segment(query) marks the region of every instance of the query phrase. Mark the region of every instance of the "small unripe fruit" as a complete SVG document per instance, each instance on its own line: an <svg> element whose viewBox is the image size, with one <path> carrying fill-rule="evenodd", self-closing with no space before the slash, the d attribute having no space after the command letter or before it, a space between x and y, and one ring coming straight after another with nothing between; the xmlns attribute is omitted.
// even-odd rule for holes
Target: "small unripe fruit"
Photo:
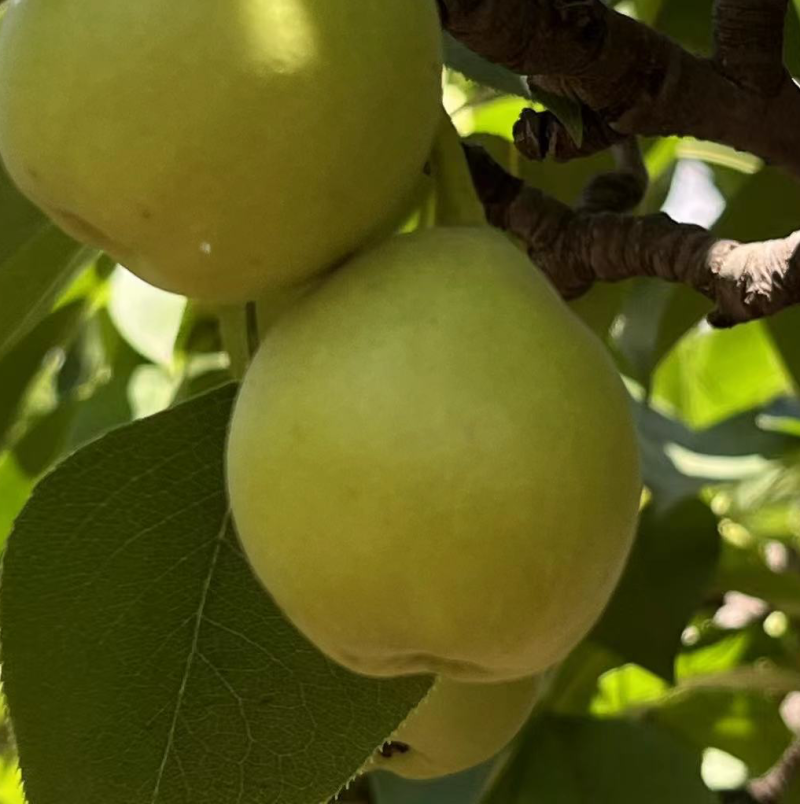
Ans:
<svg viewBox="0 0 800 804"><path fill-rule="evenodd" d="M501 751L517 733L529 716L537 700L541 685L540 676L535 676L514 681L494 684L473 684L438 678L429 694L411 714L383 748L376 752L367 769L384 769L408 779L429 779L462 771L491 758Z"/></svg>
<svg viewBox="0 0 800 804"><path fill-rule="evenodd" d="M637 443L625 389L603 346L570 311L525 256L501 234L485 228L436 229L395 237L343 266L286 312L268 332L245 377L233 415L227 454L228 487L235 523L253 568L288 617L326 654L357 672L378 677L431 672L464 681L503 681L533 675L563 658L590 630L611 595L627 557L635 529L640 492Z"/></svg>
<svg viewBox="0 0 800 804"><path fill-rule="evenodd" d="M0 156L20 189L72 236L104 249L146 280L168 290L216 302L255 298L267 289L298 282L333 265L388 223L418 182L440 118L441 78L441 30L434 0L59 0L20 0L8 6L0 36Z"/></svg>

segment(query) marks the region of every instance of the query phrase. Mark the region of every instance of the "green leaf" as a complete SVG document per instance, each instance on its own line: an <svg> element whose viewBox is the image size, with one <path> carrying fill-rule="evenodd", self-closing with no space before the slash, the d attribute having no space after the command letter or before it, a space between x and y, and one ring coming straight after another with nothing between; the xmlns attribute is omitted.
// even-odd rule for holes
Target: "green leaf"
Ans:
<svg viewBox="0 0 800 804"><path fill-rule="evenodd" d="M42 367L43 360L50 350L64 344L74 335L86 309L84 301L78 300L59 308L41 321L31 333L0 359L0 443L0 447L7 440L10 429L14 423L26 391Z"/></svg>
<svg viewBox="0 0 800 804"><path fill-rule="evenodd" d="M657 366L681 338L711 310L712 304L699 294L684 286L666 283L659 280L639 279L629 283L630 287L622 312L622 324L615 336L615 345L620 355L623 371L649 389L653 373Z"/></svg>
<svg viewBox="0 0 800 804"><path fill-rule="evenodd" d="M164 291L145 282L129 271L119 268L111 276L108 312L118 332L139 353L153 363L165 366L172 366L174 348L187 302L185 297Z"/></svg>
<svg viewBox="0 0 800 804"><path fill-rule="evenodd" d="M727 330L710 330L706 328L694 331L682 339L680 343L660 365L654 377L653 399L663 410L667 410L693 428L707 428L737 414L765 404L780 396L793 393L792 382L763 322L756 321Z"/></svg>
<svg viewBox="0 0 800 804"><path fill-rule="evenodd" d="M683 746L669 734L651 725L620 720L601 720L547 716L533 722L526 732L512 761L485 800L486 804L528 804L532 802L567 804L701 804L716 804L717 800L701 782L699 753Z"/></svg>
<svg viewBox="0 0 800 804"><path fill-rule="evenodd" d="M775 461L763 471L751 478L746 479L725 491L726 514L732 520L741 525L758 540L782 539L791 544L797 532L797 503L800 498L800 453L796 447L787 451L780 461ZM800 419L788 416L775 409L772 415L766 413L760 417L761 424L777 433L783 433L796 437L800 431Z"/></svg>
<svg viewBox="0 0 800 804"><path fill-rule="evenodd" d="M757 477L773 466L773 461L798 449L798 439L793 434L763 428L765 408L758 408L729 418L712 427L702 430L695 430L642 404L634 404L645 482L652 491L659 506L667 506L684 498L694 496L705 486L712 483L728 482Z"/></svg>
<svg viewBox="0 0 800 804"><path fill-rule="evenodd" d="M800 186L790 177L776 168L764 168L748 178L728 204L725 211L713 229L722 236L734 238L743 241L755 241L785 237L797 228L797 210L800 206ZM800 386L800 349L796 335L800 319L800 311L796 308L791 308L766 320L765 326L772 337L796 386ZM798 43L794 54L800 71L800 24L797 19L797 14L793 8L789 13L787 30Z"/></svg>
<svg viewBox="0 0 800 804"><path fill-rule="evenodd" d="M774 573L765 563L759 552L755 550L741 548L725 543L720 564L715 580L714 587L719 592L734 590L766 601L776 608L796 617L800 617L800 574L793 572Z"/></svg>
<svg viewBox="0 0 800 804"><path fill-rule="evenodd" d="M501 66L482 58L453 37L449 33L445 33L443 38L445 65L475 82L491 88L501 93L527 98L530 96L526 81L520 76Z"/></svg>
<svg viewBox="0 0 800 804"><path fill-rule="evenodd" d="M598 337L605 343L610 329L625 302L625 298L629 288L625 283L597 283L586 293L580 297L569 302L569 307L594 333Z"/></svg>
<svg viewBox="0 0 800 804"><path fill-rule="evenodd" d="M508 171L535 187L571 206L578 200L587 183L596 175L613 169L613 159L607 151L593 156L564 163L557 163L552 160L536 162L523 159L510 139L511 128L509 124L507 137L502 137L494 133L483 133L484 128L498 129L500 122L490 115L491 103L474 109L476 133L468 137L467 143L483 146L491 156ZM512 107L515 119L519 113ZM502 108L507 109L510 104L504 103ZM457 121L461 127L460 117L456 116Z"/></svg>
<svg viewBox="0 0 800 804"><path fill-rule="evenodd" d="M0 801L3 804L25 804L25 800L19 779L18 769L15 761L8 757L5 757L0 760Z"/></svg>
<svg viewBox="0 0 800 804"><path fill-rule="evenodd" d="M777 168L766 167L749 176L734 197L730 199L723 214L713 227L718 235L744 241L786 237L797 228L797 210L800 206L800 185L790 176Z"/></svg>
<svg viewBox="0 0 800 804"><path fill-rule="evenodd" d="M767 327L777 350L780 354L784 364L793 381L795 388L800 390L800 339L797 338L797 334L800 330L800 307L793 306L767 319Z"/></svg>
<svg viewBox="0 0 800 804"><path fill-rule="evenodd" d="M648 717L701 751L710 746L727 752L746 762L752 774L759 774L771 767L791 740L791 734L781 717L779 709L780 697L769 696L759 692L744 692L719 689L680 690L649 712Z"/></svg>
<svg viewBox="0 0 800 804"><path fill-rule="evenodd" d="M50 412L34 419L29 425L25 433L15 445L13 451L21 469L30 477L37 478L49 468L61 456L68 441L70 431L80 402L73 398L68 398L59 404Z"/></svg>
<svg viewBox="0 0 800 804"><path fill-rule="evenodd" d="M101 311L82 329L82 337L73 349L71 355L74 362L78 364L73 370L79 374L86 372L90 374L92 390L91 395L81 394L81 399L73 418L64 452L71 452L112 429L128 423L134 418L128 391L135 371L148 363L118 334L105 311Z"/></svg>
<svg viewBox="0 0 800 804"><path fill-rule="evenodd" d="M0 239L0 356L5 352L49 312L59 294L78 271L96 257L97 252L77 243L58 229L17 192L0 165L0 220L3 224Z"/></svg>
<svg viewBox="0 0 800 804"><path fill-rule="evenodd" d="M27 794L34 804L215 804L222 802L294 804L318 804L333 795L424 695L430 678L377 681L354 676L325 659L286 622L251 572L231 527L226 498L222 456L235 388L230 386L109 434L71 457L41 483L15 526L6 551L0 597L4 689L14 725Z"/></svg>
<svg viewBox="0 0 800 804"><path fill-rule="evenodd" d="M0 452L0 550L4 546L11 531L15 519L24 506L28 499L34 484L33 479L22 471L12 453L8 452Z"/></svg>
<svg viewBox="0 0 800 804"><path fill-rule="evenodd" d="M751 632L747 631L737 631L732 634L720 637L709 644L702 644L692 648L686 648L678 658L676 665L676 674L680 682L691 683L691 679L706 677L728 671L738 666L746 659L749 647L753 640Z"/></svg>
<svg viewBox="0 0 800 804"><path fill-rule="evenodd" d="M590 640L584 640L573 650L561 664L552 680L543 705L550 711L564 715L582 715L589 712L592 701L596 694L602 676L620 664L622 660L612 651Z"/></svg>
<svg viewBox="0 0 800 804"><path fill-rule="evenodd" d="M712 0L662 0L660 11L655 20L655 27L680 42L682 46L693 52L707 53L710 49L711 41Z"/></svg>
<svg viewBox="0 0 800 804"><path fill-rule="evenodd" d="M606 673L601 677L596 695L592 700L590 710L593 715L606 716L623 716L631 711L645 708L662 699L671 688L664 679L635 664L625 664Z"/></svg>
<svg viewBox="0 0 800 804"><path fill-rule="evenodd" d="M665 0L634 0L637 18L651 26L657 16ZM617 0L613 5L619 5L621 0Z"/></svg>
<svg viewBox="0 0 800 804"><path fill-rule="evenodd" d="M692 615L704 599L715 570L719 554L719 540L716 517L706 505L697 500L687 500L663 512L650 505L642 513L632 553L622 578L601 620L590 634L590 638L617 652L625 661L634 662L668 680L673 680L674 662L681 646L681 635Z"/></svg>
<svg viewBox="0 0 800 804"><path fill-rule="evenodd" d="M451 113L453 121L460 133L465 136L476 134L491 135L502 140L508 155L506 166L509 171L513 165L518 165L523 159L513 143L513 128L523 110L533 108L532 101L508 95L502 95L474 101L458 108Z"/></svg>

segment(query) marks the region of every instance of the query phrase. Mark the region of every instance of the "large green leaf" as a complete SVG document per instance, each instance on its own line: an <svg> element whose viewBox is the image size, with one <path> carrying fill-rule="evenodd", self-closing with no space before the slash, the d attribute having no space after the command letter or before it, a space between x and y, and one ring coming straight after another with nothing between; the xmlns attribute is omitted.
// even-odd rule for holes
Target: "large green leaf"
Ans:
<svg viewBox="0 0 800 804"><path fill-rule="evenodd" d="M7 548L0 591L4 688L15 727L27 795L34 804L215 804L318 804L333 795L423 696L431 681L420 677L380 682L355 676L326 660L286 622L251 572L232 530L226 499L222 457L234 390L231 386L111 433L75 454L42 482L18 521Z"/></svg>
<svg viewBox="0 0 800 804"><path fill-rule="evenodd" d="M726 330L698 329L687 335L661 364L654 376L653 401L693 428L707 428L735 415L767 403L794 390L792 382L763 322L757 321Z"/></svg>

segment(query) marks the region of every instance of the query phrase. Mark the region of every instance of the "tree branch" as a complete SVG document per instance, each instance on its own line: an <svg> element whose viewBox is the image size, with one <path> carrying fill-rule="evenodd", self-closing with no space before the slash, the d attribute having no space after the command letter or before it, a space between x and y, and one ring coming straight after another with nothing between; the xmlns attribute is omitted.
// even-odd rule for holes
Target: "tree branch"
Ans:
<svg viewBox="0 0 800 804"><path fill-rule="evenodd" d="M748 785L748 792L757 804L780 804L784 797L790 785L800 772L800 738L796 738L792 744L788 747L778 762L765 774Z"/></svg>
<svg viewBox="0 0 800 804"><path fill-rule="evenodd" d="M716 303L708 322L720 328L772 315L800 301L800 230L785 239L746 244L718 238L703 227L677 223L664 214L637 217L617 213L574 210L505 172L482 148L465 146L474 181L490 223L520 238L533 262L544 272L565 299L577 298L589 289L596 280L614 282L645 275L688 285Z"/></svg>
<svg viewBox="0 0 800 804"><path fill-rule="evenodd" d="M729 76L741 86L755 92L772 95L778 92L785 75L783 56L783 42L788 0L714 0L714 50L713 59L723 74Z"/></svg>
<svg viewBox="0 0 800 804"><path fill-rule="evenodd" d="M786 71L781 58L783 21L787 0L717 0L715 8L715 54L710 60L691 55L677 44L643 24L606 7L600 0L438 0L445 26L458 39L479 54L528 77L531 84L581 102L587 135L578 147L556 118L526 110L514 133L522 152L532 158L568 159L595 152L630 134L691 136L723 143L782 165L800 177L800 91Z"/></svg>
<svg viewBox="0 0 800 804"><path fill-rule="evenodd" d="M744 789L725 791L721 794L721 801L725 804L782 804L790 787L800 772L800 737L797 737L790 745L778 761L767 773L751 782Z"/></svg>
<svg viewBox="0 0 800 804"><path fill-rule="evenodd" d="M633 211L644 199L649 183L649 177L637 139L632 136L611 147L616 165L615 170L597 175L587 184L577 205L578 209L587 212L616 212L621 213Z"/></svg>

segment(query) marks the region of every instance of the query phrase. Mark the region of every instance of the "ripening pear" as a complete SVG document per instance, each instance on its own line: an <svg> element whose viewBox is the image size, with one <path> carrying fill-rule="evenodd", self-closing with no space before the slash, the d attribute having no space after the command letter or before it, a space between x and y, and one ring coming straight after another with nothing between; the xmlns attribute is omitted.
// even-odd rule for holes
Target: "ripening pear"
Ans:
<svg viewBox="0 0 800 804"><path fill-rule="evenodd" d="M586 635L601 613L621 574L634 534L640 495L638 452L627 393L604 348L507 237L486 227L432 229L394 237L354 258L297 302L269 329L246 374L234 409L227 450L227 479L232 512L245 551L257 575L292 622L326 654L356 672L376 677L430 672L463 681L502 681L532 675L559 661Z"/></svg>
<svg viewBox="0 0 800 804"><path fill-rule="evenodd" d="M216 302L254 298L266 289L295 283L331 266L391 222L418 182L440 118L441 76L441 29L434 0L136 0L17 0L7 8L0 36L0 156L19 188L71 236L103 249L146 280L168 290Z"/></svg>
<svg viewBox="0 0 800 804"><path fill-rule="evenodd" d="M530 715L540 693L541 677L535 676L514 681L499 683L465 683L443 678L437 679L430 693L409 716L383 748L375 752L366 770L384 769L408 779L428 779L459 772L491 758L503 749L517 733Z"/></svg>

